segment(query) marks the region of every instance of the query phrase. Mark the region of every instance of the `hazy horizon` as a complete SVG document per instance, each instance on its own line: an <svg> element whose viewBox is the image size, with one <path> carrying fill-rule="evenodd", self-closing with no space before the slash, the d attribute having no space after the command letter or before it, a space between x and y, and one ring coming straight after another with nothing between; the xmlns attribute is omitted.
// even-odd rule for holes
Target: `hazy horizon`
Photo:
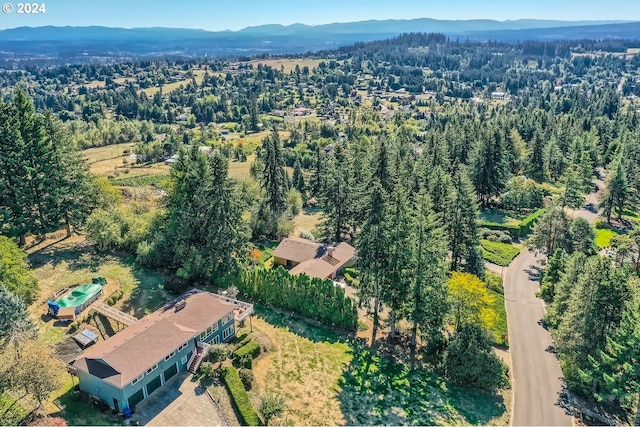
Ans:
<svg viewBox="0 0 640 427"><path fill-rule="evenodd" d="M267 2L256 0L245 0L240 4L217 0L192 0L188 4L176 2L144 0L119 0L86 2L86 7L76 0L46 0L46 13L34 15L19 15L14 12L0 14L0 29L6 29L27 26L35 27L51 25L58 26L97 26L129 28L167 27L172 28L201 29L210 31L239 30L248 27L273 24L288 25L296 24L317 25L373 20L429 18L443 20L459 20L488 19L500 21L513 21L523 19L576 21L640 21L640 9L636 1L618 0L589 5L581 1L569 0L563 1L541 0L535 3L506 0L493 0L482 2L471 0L458 0L445 3L429 1L401 0L392 3L379 0L328 0L316 3L282 0Z"/></svg>

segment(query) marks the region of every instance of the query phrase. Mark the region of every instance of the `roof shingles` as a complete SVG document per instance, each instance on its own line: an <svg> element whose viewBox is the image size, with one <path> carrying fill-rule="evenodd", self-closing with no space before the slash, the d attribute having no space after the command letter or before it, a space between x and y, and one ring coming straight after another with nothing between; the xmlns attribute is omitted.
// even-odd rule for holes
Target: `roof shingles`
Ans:
<svg viewBox="0 0 640 427"><path fill-rule="evenodd" d="M118 387L122 388L174 350L208 328L234 309L234 305L217 299L209 293L195 290L182 296L166 306L147 316L110 338L91 347L79 356L73 363L76 368L90 373ZM177 312L174 307L176 302L183 299L186 301L186 306ZM104 361L105 365L99 361Z"/></svg>

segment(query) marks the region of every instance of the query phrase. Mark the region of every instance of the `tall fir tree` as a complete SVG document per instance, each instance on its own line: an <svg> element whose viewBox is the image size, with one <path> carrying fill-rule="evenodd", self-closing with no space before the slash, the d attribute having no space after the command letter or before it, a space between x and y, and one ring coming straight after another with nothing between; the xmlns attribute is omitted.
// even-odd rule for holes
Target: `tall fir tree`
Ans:
<svg viewBox="0 0 640 427"><path fill-rule="evenodd" d="M491 197L498 196L505 186L508 179L509 170L508 165L507 152L505 146L504 137L498 129L481 134L481 139L477 147L472 156L470 169L472 181L481 201L483 207L488 207Z"/></svg>
<svg viewBox="0 0 640 427"><path fill-rule="evenodd" d="M284 167L285 163L282 151L282 146L279 135L275 127L274 127L270 135L263 140L263 157L264 167L262 175L261 186L264 192L264 200L269 212L268 224L268 228L271 235L275 235L276 233L278 219L286 209L286 201L289 179Z"/></svg>
<svg viewBox="0 0 640 427"><path fill-rule="evenodd" d="M421 193L416 199L411 227L411 266L415 269L410 276L411 286L409 293L409 298L405 306L406 317L411 323L411 346L415 348L419 328L428 344L440 342L448 310L447 299L447 265L446 261L447 253L446 236L440 225L440 218L433 210L429 196Z"/></svg>
<svg viewBox="0 0 640 427"><path fill-rule="evenodd" d="M361 277L359 291L359 299L368 303L373 299L373 315L372 344L374 344L380 324L379 317L381 294L386 285L386 275L389 264L389 249L390 244L387 226L388 214L388 197L381 184L374 181L372 185L371 193L368 199L366 210L366 217L362 227L356 238L356 247L358 251L359 264Z"/></svg>
<svg viewBox="0 0 640 427"><path fill-rule="evenodd" d="M536 130L531 141L530 140L526 161L526 171L528 176L538 182L544 182L548 176L546 156L547 151L546 146L547 145L543 135L540 130Z"/></svg>
<svg viewBox="0 0 640 427"><path fill-rule="evenodd" d="M483 276L484 272L476 271L479 263L472 263L468 261L475 261L474 256L479 245L479 239L477 233L477 220L479 213L474 191L471 183L468 178L464 167L460 166L453 180L452 190L449 195L444 216L449 237L449 247L451 254L451 270L455 271L464 266L466 271ZM467 267L472 267L472 271L468 271Z"/></svg>
<svg viewBox="0 0 640 427"><path fill-rule="evenodd" d="M617 158L609 169L610 171L606 181L606 187L600 201L600 206L603 210L608 222L610 222L612 214L616 213L619 219L621 219L629 198L629 192L627 176L620 158Z"/></svg>

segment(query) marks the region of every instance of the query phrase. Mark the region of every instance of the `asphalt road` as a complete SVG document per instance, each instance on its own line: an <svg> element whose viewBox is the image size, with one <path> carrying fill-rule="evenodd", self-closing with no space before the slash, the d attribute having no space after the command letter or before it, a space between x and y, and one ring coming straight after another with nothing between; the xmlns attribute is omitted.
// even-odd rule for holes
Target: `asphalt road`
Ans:
<svg viewBox="0 0 640 427"><path fill-rule="evenodd" d="M523 251L514 260L505 274L505 303L507 311L509 335L509 343L512 365L514 397L514 409L511 421L511 425L560 426L571 426L571 418L558 403L560 394L563 389L563 376L558 360L552 351L553 343L549 332L540 325L544 310L542 301L535 296L539 286L537 279L542 257L528 251Z"/></svg>
<svg viewBox="0 0 640 427"><path fill-rule="evenodd" d="M514 395L514 407L510 425L563 426L572 426L571 417L560 404L560 394L563 390L564 384L563 375L557 358L553 351L554 345L550 334L541 324L544 311L543 301L535 296L539 288L538 280L543 256L537 256L533 253L525 250L516 257L505 272L504 288L505 292L505 303L507 312ZM592 222L598 217L596 194L592 193L586 197L586 208L569 212L573 216L580 216ZM601 189L604 185L603 180L596 180L595 184Z"/></svg>

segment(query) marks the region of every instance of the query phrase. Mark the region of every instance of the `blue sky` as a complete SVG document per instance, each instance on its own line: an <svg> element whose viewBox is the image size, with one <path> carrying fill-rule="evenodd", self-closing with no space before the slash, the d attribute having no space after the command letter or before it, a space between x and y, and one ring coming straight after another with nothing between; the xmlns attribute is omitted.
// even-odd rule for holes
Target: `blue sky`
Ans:
<svg viewBox="0 0 640 427"><path fill-rule="evenodd" d="M640 0L495 0L264 0L44 0L47 12L42 15L21 15L0 13L0 28L11 28L21 26L62 25L98 25L130 28L155 26L204 29L211 30L239 29L249 26L273 23L285 24L300 23L313 25L334 22L347 22L370 19L405 19L427 17L439 19L471 19L484 18L502 20L527 18L573 20L640 20ZM0 0L0 4L8 2L16 4L17 0Z"/></svg>

